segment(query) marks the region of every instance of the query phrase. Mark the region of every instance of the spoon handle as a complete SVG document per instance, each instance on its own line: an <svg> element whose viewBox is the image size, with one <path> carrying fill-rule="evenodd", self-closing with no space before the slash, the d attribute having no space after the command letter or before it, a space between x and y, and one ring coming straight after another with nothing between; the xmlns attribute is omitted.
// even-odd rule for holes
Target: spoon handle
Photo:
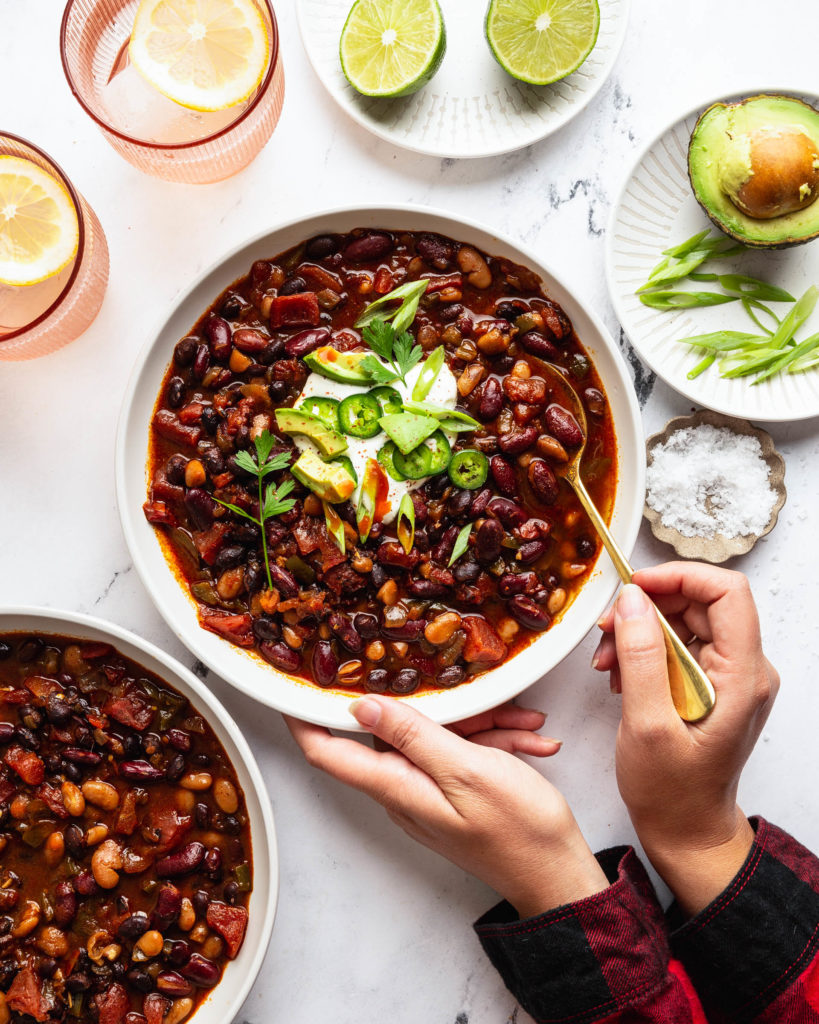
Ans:
<svg viewBox="0 0 819 1024"><path fill-rule="evenodd" d="M695 722L703 718L712 710L716 698L714 688L704 671L659 610L654 607L665 636L667 655L667 662L672 700L679 715L684 721ZM633 569L611 534L606 524L587 492L576 471L566 475L567 481L571 484L609 555L623 583L630 583L633 576Z"/></svg>

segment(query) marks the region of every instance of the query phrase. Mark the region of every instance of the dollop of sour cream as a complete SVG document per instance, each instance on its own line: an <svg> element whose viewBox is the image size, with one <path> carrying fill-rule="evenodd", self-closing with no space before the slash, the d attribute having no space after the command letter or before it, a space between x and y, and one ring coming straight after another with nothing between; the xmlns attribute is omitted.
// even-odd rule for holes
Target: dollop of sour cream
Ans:
<svg viewBox="0 0 819 1024"><path fill-rule="evenodd" d="M378 451L390 440L383 431L370 438L358 438L344 434L349 449L343 454L349 457L354 467L359 481L351 499L353 506L357 504L361 484L368 459L376 459ZM294 404L297 408L304 399L317 396L334 398L340 402L347 397L369 390L366 385L342 383L312 372L308 377L303 388ZM456 406L458 397L456 379L445 363L441 368L424 401L453 410ZM385 472L389 487L387 498L388 510L381 519L385 524L394 521L403 495L423 485L426 479L395 481ZM394 388L405 401L410 401L413 387L422 370L423 361L407 373L407 385L396 379L389 386ZM318 450L310 439L296 435L293 439L300 450L311 448ZM456 436L447 434L451 444Z"/></svg>

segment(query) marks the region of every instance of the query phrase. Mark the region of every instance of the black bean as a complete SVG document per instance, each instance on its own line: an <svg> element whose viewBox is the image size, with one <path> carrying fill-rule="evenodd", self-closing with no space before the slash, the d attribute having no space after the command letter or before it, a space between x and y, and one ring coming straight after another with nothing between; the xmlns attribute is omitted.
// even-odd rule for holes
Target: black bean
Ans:
<svg viewBox="0 0 819 1024"><path fill-rule="evenodd" d="M453 665L439 671L435 678L439 686L449 688L457 685L464 680L466 673L464 668L459 665Z"/></svg>
<svg viewBox="0 0 819 1024"><path fill-rule="evenodd" d="M146 994L154 990L154 985L153 981L149 974L137 968L132 968L126 973L126 978L129 984L139 993Z"/></svg>
<svg viewBox="0 0 819 1024"><path fill-rule="evenodd" d="M150 921L148 915L142 911L136 911L124 919L120 924L117 930L117 934L122 938L134 942L150 929Z"/></svg>
<svg viewBox="0 0 819 1024"><path fill-rule="evenodd" d="M511 301L503 300L498 303L495 310L496 316L500 317L512 323L527 309L526 304L520 301Z"/></svg>
<svg viewBox="0 0 819 1024"><path fill-rule="evenodd" d="M68 991L74 994L86 991L91 986L92 982L88 974L75 970L67 978L65 984Z"/></svg>
<svg viewBox="0 0 819 1024"><path fill-rule="evenodd" d="M414 692L420 684L420 677L418 671L412 668L403 668L395 675L390 684L390 689L394 694L405 695Z"/></svg>
<svg viewBox="0 0 819 1024"><path fill-rule="evenodd" d="M455 321L465 313L465 307L460 303L453 303L440 308L438 315L440 320L445 323L451 323Z"/></svg>
<svg viewBox="0 0 819 1024"><path fill-rule="evenodd" d="M308 290L307 282L301 277L297 275L289 279L283 284L279 290L279 296L285 296L295 294L302 293Z"/></svg>
<svg viewBox="0 0 819 1024"><path fill-rule="evenodd" d="M389 673L386 669L380 668L376 668L369 671L364 681L365 688L368 692L377 693L384 693L388 689L390 678Z"/></svg>
<svg viewBox="0 0 819 1024"><path fill-rule="evenodd" d="M244 548L238 545L225 545L219 552L213 562L213 568L217 573L221 573L228 569L236 567L244 561L245 556L245 552Z"/></svg>
<svg viewBox="0 0 819 1024"><path fill-rule="evenodd" d="M215 434L219 424L219 418L215 409L211 406L205 406L200 417L201 424L208 434Z"/></svg>
<svg viewBox="0 0 819 1024"><path fill-rule="evenodd" d="M185 457L177 453L170 456L167 461L165 467L165 471L166 477L169 483L176 486L180 486L184 484L185 476L185 471L188 461Z"/></svg>
<svg viewBox="0 0 819 1024"><path fill-rule="evenodd" d="M33 661L41 655L45 648L43 641L37 638L31 638L24 641L18 649L17 656L20 661L24 663L29 663Z"/></svg>
<svg viewBox="0 0 819 1024"><path fill-rule="evenodd" d="M359 613L354 616L353 621L357 631L364 639L371 639L377 636L379 631L378 619L375 615L368 613Z"/></svg>
<svg viewBox="0 0 819 1024"><path fill-rule="evenodd" d="M40 741L30 729L18 724L15 730L15 737L18 743L29 750L37 750L40 746Z"/></svg>
<svg viewBox="0 0 819 1024"><path fill-rule="evenodd" d="M223 894L224 898L228 903L233 904L238 896L239 892L238 884L233 879L224 885Z"/></svg>
<svg viewBox="0 0 819 1024"><path fill-rule="evenodd" d="M198 890L191 896L191 901L198 917L205 917L210 901L210 896L205 890Z"/></svg>
<svg viewBox="0 0 819 1024"><path fill-rule="evenodd" d="M478 579L481 572L481 567L471 556L462 558L451 570L455 579L459 583L471 583Z"/></svg>
<svg viewBox="0 0 819 1024"><path fill-rule="evenodd" d="M597 550L597 545L594 539L587 536L581 536L576 541L576 548L578 557L584 560L592 558Z"/></svg>
<svg viewBox="0 0 819 1024"><path fill-rule="evenodd" d="M222 304L220 311L221 316L228 320L236 320L240 314L242 309L242 302L239 296L235 295L229 295Z"/></svg>
<svg viewBox="0 0 819 1024"><path fill-rule="evenodd" d="M200 452L200 458L208 472L213 476L219 475L225 471L225 459L218 447L214 446L206 449Z"/></svg>
<svg viewBox="0 0 819 1024"><path fill-rule="evenodd" d="M182 754L178 754L170 760L165 769L165 775L168 781L175 782L180 779L186 768L185 758Z"/></svg>
<svg viewBox="0 0 819 1024"><path fill-rule="evenodd" d="M167 400L170 407L175 409L180 407L183 403L185 396L185 383L181 377L175 376L170 380L167 395Z"/></svg>
<svg viewBox="0 0 819 1024"><path fill-rule="evenodd" d="M174 362L181 367L187 367L192 363L199 343L199 339L191 336L184 338L177 342L174 351Z"/></svg>
<svg viewBox="0 0 819 1024"><path fill-rule="evenodd" d="M306 255L314 259L322 259L337 252L339 248L339 241L337 236L329 235L320 235L311 239L306 243L305 250Z"/></svg>
<svg viewBox="0 0 819 1024"><path fill-rule="evenodd" d="M465 515L469 510L472 500L472 492L467 489L454 488L452 493L447 502L447 515L455 518L459 518Z"/></svg>
<svg viewBox="0 0 819 1024"><path fill-rule="evenodd" d="M199 802L195 804L194 812L194 816L197 826L204 829L209 827L211 820L211 811L209 805L203 802Z"/></svg>

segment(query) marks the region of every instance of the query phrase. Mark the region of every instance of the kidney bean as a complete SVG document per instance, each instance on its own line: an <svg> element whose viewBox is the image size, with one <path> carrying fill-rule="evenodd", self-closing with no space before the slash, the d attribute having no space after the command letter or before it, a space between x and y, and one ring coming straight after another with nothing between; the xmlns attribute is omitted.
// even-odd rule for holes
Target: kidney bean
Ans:
<svg viewBox="0 0 819 1024"><path fill-rule="evenodd" d="M329 343L331 336L329 329L321 327L304 330L289 338L285 343L285 349L289 356L301 358L321 346Z"/></svg>
<svg viewBox="0 0 819 1024"><path fill-rule="evenodd" d="M259 649L264 658L280 670L294 672L301 666L301 658L299 652L291 649L283 642L270 643L265 642L260 645Z"/></svg>
<svg viewBox="0 0 819 1024"><path fill-rule="evenodd" d="M190 995L193 990L193 986L189 981L176 971L162 971L157 975L156 982L156 987L159 992L171 998L180 998Z"/></svg>
<svg viewBox="0 0 819 1024"><path fill-rule="evenodd" d="M511 455L519 455L531 447L536 441L538 437L538 430L533 426L526 426L501 434L498 439L499 446L502 452Z"/></svg>
<svg viewBox="0 0 819 1024"><path fill-rule="evenodd" d="M553 361L559 356L559 350L554 344L546 335L536 331L531 331L519 336L517 340L527 352L549 362Z"/></svg>
<svg viewBox="0 0 819 1024"><path fill-rule="evenodd" d="M437 543L432 550L432 559L437 562L445 565L451 556L459 531L458 527L454 525L446 529Z"/></svg>
<svg viewBox="0 0 819 1024"><path fill-rule="evenodd" d="M54 919L59 927L66 928L73 920L77 912L78 904L76 892L70 880L58 881L55 891L54 910Z"/></svg>
<svg viewBox="0 0 819 1024"><path fill-rule="evenodd" d="M76 893L84 897L99 895L103 891L97 884L91 872L86 870L80 872L72 878L72 883Z"/></svg>
<svg viewBox="0 0 819 1024"><path fill-rule="evenodd" d="M373 232L355 239L347 244L344 253L347 260L358 263L373 261L384 257L393 251L393 241L391 236L382 232Z"/></svg>
<svg viewBox="0 0 819 1024"><path fill-rule="evenodd" d="M555 340L559 342L564 341L571 336L573 329L570 319L560 307L553 303L548 301L538 308L546 327L552 334Z"/></svg>
<svg viewBox="0 0 819 1024"><path fill-rule="evenodd" d="M174 749L183 753L188 752L191 748L192 741L189 733L181 729L173 728L167 731L166 735L170 744Z"/></svg>
<svg viewBox="0 0 819 1024"><path fill-rule="evenodd" d="M489 503L487 510L490 514L499 519L505 528L512 529L519 527L526 521L527 517L521 506L507 498L498 497L494 497Z"/></svg>
<svg viewBox="0 0 819 1024"><path fill-rule="evenodd" d="M174 361L177 366L186 367L192 363L196 353L199 339L194 337L189 336L178 341L174 349Z"/></svg>
<svg viewBox="0 0 819 1024"><path fill-rule="evenodd" d="M306 255L315 259L322 259L337 252L339 247L339 242L337 236L329 235L321 235L315 237L307 242L305 248Z"/></svg>
<svg viewBox="0 0 819 1024"><path fill-rule="evenodd" d="M464 667L457 665L453 665L440 670L436 675L436 681L438 685L447 688L454 687L464 680L466 673Z"/></svg>
<svg viewBox="0 0 819 1024"><path fill-rule="evenodd" d="M583 390L583 398L588 412L596 416L602 416L605 411L605 398L603 394L599 389L593 387L589 387Z"/></svg>
<svg viewBox="0 0 819 1024"><path fill-rule="evenodd" d="M417 565L420 558L419 552L411 549L408 554L398 541L383 541L376 551L376 559L383 564L402 568L411 569Z"/></svg>
<svg viewBox="0 0 819 1024"><path fill-rule="evenodd" d="M574 448L583 443L584 438L580 427L572 414L560 405L552 404L547 409L545 413L545 421L548 431L560 442L566 447Z"/></svg>
<svg viewBox="0 0 819 1024"><path fill-rule="evenodd" d="M151 915L151 926L157 930L163 931L170 927L177 919L182 907L182 894L173 884L165 884L160 887L156 905Z"/></svg>
<svg viewBox="0 0 819 1024"><path fill-rule="evenodd" d="M490 460L490 471L497 488L502 494L508 497L514 497L517 492L517 484L515 472L513 468L508 461L499 455L495 455Z"/></svg>
<svg viewBox="0 0 819 1024"><path fill-rule="evenodd" d="M455 488L447 503L447 515L455 518L459 518L465 515L468 511L471 505L472 499L472 491L465 489Z"/></svg>
<svg viewBox="0 0 819 1024"><path fill-rule="evenodd" d="M428 600L433 600L447 596L449 594L450 588L443 583L435 582L429 579L413 579L408 583L407 588L409 594L413 597Z"/></svg>
<svg viewBox="0 0 819 1024"><path fill-rule="evenodd" d="M432 233L423 233L416 239L416 253L431 266L439 270L444 270L449 266L455 254L454 246L450 241Z"/></svg>
<svg viewBox="0 0 819 1024"><path fill-rule="evenodd" d="M493 495L492 489L486 486L476 494L472 501L469 512L470 518L474 520L484 515L486 511L489 502Z"/></svg>
<svg viewBox="0 0 819 1024"><path fill-rule="evenodd" d="M196 380L201 381L207 372L210 366L211 357L209 348L207 344L202 344L198 347L193 364L193 373Z"/></svg>
<svg viewBox="0 0 819 1024"><path fill-rule="evenodd" d="M480 564L488 565L497 560L501 552L501 545L504 538L504 529L496 519L489 518L482 523L476 534L474 550L475 557Z"/></svg>
<svg viewBox="0 0 819 1024"><path fill-rule="evenodd" d="M148 784L164 780L165 774L163 770L156 767L146 760L121 761L118 768L120 777L131 781Z"/></svg>
<svg viewBox="0 0 819 1024"><path fill-rule="evenodd" d="M528 565L533 563L539 559L545 552L548 546L546 541L538 539L528 541L521 545L517 552L516 557L519 562L524 565Z"/></svg>
<svg viewBox="0 0 819 1024"><path fill-rule="evenodd" d="M364 680L365 689L369 692L374 693L384 693L388 689L390 680L390 674L386 669L380 668L376 668L369 671Z"/></svg>
<svg viewBox="0 0 819 1024"><path fill-rule="evenodd" d="M213 524L214 513L219 507L207 492L200 488L192 488L185 493L184 502L186 508L194 522L195 528L204 530Z"/></svg>
<svg viewBox="0 0 819 1024"><path fill-rule="evenodd" d="M369 613L357 613L353 619L355 627L359 634L365 639L374 639L378 634L379 630L377 617Z"/></svg>
<svg viewBox="0 0 819 1024"><path fill-rule="evenodd" d="M204 332L208 340L210 352L214 359L221 362L226 362L230 355L231 347L231 331L228 322L220 317L212 314L204 322Z"/></svg>
<svg viewBox="0 0 819 1024"><path fill-rule="evenodd" d="M383 625L381 629L382 636L392 641L413 641L419 639L423 633L425 626L425 622L422 618L417 620L407 620L403 625L392 627Z"/></svg>
<svg viewBox="0 0 819 1024"><path fill-rule="evenodd" d="M263 352L267 347L270 340L267 335L256 329L247 328L243 328L234 332L233 337L233 345L242 352L249 355L254 355Z"/></svg>
<svg viewBox="0 0 819 1024"><path fill-rule="evenodd" d="M499 381L494 377L489 377L482 386L478 407L476 411L477 418L484 422L493 421L499 414L503 405L503 392Z"/></svg>
<svg viewBox="0 0 819 1024"><path fill-rule="evenodd" d="M420 684L420 679L418 671L412 668L403 668L395 675L390 684L390 690L394 693L400 695L406 695L415 692Z"/></svg>
<svg viewBox="0 0 819 1024"><path fill-rule="evenodd" d="M214 987L221 978L221 971L216 963L197 953L193 953L187 963L182 969L182 975L196 985L202 987Z"/></svg>
<svg viewBox="0 0 819 1024"><path fill-rule="evenodd" d="M508 603L507 607L514 618L522 625L532 630L543 631L549 627L551 620L547 612L529 597L524 595L515 595Z"/></svg>
<svg viewBox="0 0 819 1024"><path fill-rule="evenodd" d="M312 654L312 668L314 679L319 686L330 687L335 681L339 665L339 660L329 641L319 640L314 646Z"/></svg>
<svg viewBox="0 0 819 1024"><path fill-rule="evenodd" d="M250 279L253 286L258 289L266 285L270 277L272 269L271 264L264 260L257 260L252 264L250 272Z"/></svg>
<svg viewBox="0 0 819 1024"><path fill-rule="evenodd" d="M346 649L352 653L357 654L362 653L364 646L364 640L347 617L334 611L329 617L328 621L332 631Z"/></svg>
<svg viewBox="0 0 819 1024"><path fill-rule="evenodd" d="M530 518L517 529L521 539L525 540L546 539L550 536L552 529L552 524L548 521L536 518Z"/></svg>
<svg viewBox="0 0 819 1024"><path fill-rule="evenodd" d="M555 504L560 491L559 481L551 467L545 462L541 460L534 460L529 465L527 470L528 480L535 497L541 502L547 505Z"/></svg>
<svg viewBox="0 0 819 1024"><path fill-rule="evenodd" d="M202 863L206 854L206 847L200 842L194 841L179 849L155 861L156 874L160 877L178 877L193 873Z"/></svg>
<svg viewBox="0 0 819 1024"><path fill-rule="evenodd" d="M86 750L75 747L66 747L62 752L63 758L71 763L83 766L94 766L98 764L102 761L102 755L94 751Z"/></svg>
<svg viewBox="0 0 819 1024"><path fill-rule="evenodd" d="M274 563L271 558L270 572L274 587L279 591L280 595L284 600L298 596L299 586L294 576L288 570L281 567Z"/></svg>
<svg viewBox="0 0 819 1024"><path fill-rule="evenodd" d="M168 404L175 409L180 407L183 402L185 394L185 384L181 377L174 377L170 379L167 395Z"/></svg>

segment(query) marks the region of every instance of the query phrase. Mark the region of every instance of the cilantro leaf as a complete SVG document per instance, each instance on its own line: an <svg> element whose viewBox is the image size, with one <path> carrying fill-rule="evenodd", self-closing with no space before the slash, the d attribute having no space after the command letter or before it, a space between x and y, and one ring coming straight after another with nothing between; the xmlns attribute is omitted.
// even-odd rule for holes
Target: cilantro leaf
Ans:
<svg viewBox="0 0 819 1024"><path fill-rule="evenodd" d="M406 373L419 362L423 354L421 347L415 344L413 337L406 330L397 334L392 326L379 318L375 318L362 331L364 339L382 359L389 363L389 368L373 356L365 356L360 365L374 383L385 384L399 378L406 386Z"/></svg>
<svg viewBox="0 0 819 1024"><path fill-rule="evenodd" d="M376 318L361 331L363 339L375 353L385 359L391 360L395 333L392 327L384 319Z"/></svg>
<svg viewBox="0 0 819 1024"><path fill-rule="evenodd" d="M235 463L242 469L255 476L259 473L259 466L248 451L242 450L235 454Z"/></svg>
<svg viewBox="0 0 819 1024"><path fill-rule="evenodd" d="M263 520L291 511L295 504L295 500L284 497L292 491L294 484L293 479L288 479L277 487L273 483L269 484L266 491L262 515Z"/></svg>
<svg viewBox="0 0 819 1024"><path fill-rule="evenodd" d="M396 379L399 375L395 370L386 366L373 356L368 355L361 361L360 366L363 371L367 374L374 383L381 384L387 384Z"/></svg>

